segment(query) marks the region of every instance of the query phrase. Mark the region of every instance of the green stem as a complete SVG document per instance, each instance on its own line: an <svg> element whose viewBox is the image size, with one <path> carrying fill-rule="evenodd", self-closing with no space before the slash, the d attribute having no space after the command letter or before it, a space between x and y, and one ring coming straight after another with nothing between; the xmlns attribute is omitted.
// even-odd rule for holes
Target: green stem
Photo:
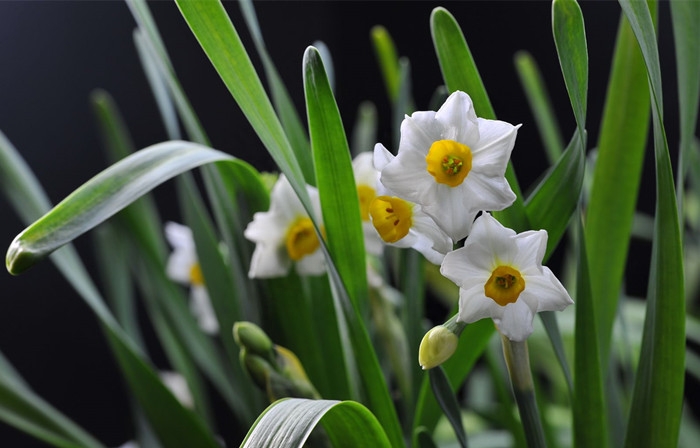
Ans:
<svg viewBox="0 0 700 448"><path fill-rule="evenodd" d="M504 356L509 373L514 394L518 407L528 447L533 448L538 448L547 446L544 432L536 400L526 341L517 342L509 340L506 336L501 335Z"/></svg>

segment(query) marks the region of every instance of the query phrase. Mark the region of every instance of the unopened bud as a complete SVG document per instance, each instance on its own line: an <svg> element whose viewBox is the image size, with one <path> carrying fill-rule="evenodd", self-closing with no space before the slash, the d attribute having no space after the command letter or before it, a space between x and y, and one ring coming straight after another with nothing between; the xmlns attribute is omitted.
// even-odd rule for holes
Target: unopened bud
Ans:
<svg viewBox="0 0 700 448"><path fill-rule="evenodd" d="M236 342L241 348L245 348L249 352L267 359L271 359L273 347L273 343L264 331L259 327L253 323L245 321L235 322L233 329L233 335Z"/></svg>
<svg viewBox="0 0 700 448"><path fill-rule="evenodd" d="M419 363L423 370L430 369L442 364L454 354L458 344L458 336L442 324L433 328L426 333L421 342L419 349Z"/></svg>

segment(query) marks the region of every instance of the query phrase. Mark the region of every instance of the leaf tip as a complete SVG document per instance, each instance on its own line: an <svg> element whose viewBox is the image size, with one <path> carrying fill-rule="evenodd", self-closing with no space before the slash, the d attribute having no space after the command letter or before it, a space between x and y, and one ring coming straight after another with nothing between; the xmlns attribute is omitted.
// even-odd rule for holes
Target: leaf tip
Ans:
<svg viewBox="0 0 700 448"><path fill-rule="evenodd" d="M13 240L8 249L6 256L6 268L9 273L13 275L19 275L33 266L37 262L37 257L30 251L26 247L20 240L21 234Z"/></svg>

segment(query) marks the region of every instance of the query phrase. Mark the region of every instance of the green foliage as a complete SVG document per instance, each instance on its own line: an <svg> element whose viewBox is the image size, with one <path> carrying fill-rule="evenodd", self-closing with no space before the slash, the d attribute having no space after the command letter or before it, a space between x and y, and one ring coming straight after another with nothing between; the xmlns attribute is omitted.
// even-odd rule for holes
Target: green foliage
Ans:
<svg viewBox="0 0 700 448"><path fill-rule="evenodd" d="M109 93L96 90L91 98L111 165L52 208L41 186L8 140L0 132L0 189L28 227L11 243L6 259L7 270L16 276L49 256L95 314L129 390L138 438L146 446L216 447L222 420L245 447L466 446L470 444L595 447L626 446L680 446L697 431L697 422L682 414L687 337L698 342L697 319L686 303L684 270L698 266L696 235L683 235L683 226L697 230L697 198L685 188L700 186L698 170L693 169L700 69L697 2L674 2L671 6L679 80L680 136L677 178L673 175L664 114L654 3L620 0L622 11L594 163L587 156L589 52L582 10L575 0L552 1L552 36L576 125L566 148L545 84L532 56L519 51L514 60L551 165L524 195L510 162L505 176L517 198L509 208L493 215L516 232L546 229L548 245L537 250L547 261L560 248L563 284L574 292L575 312L540 314L544 329L537 328L527 341L494 340L498 329L490 319L455 323L461 305L458 289L416 251L392 248L379 256L366 249L365 228L351 156L373 149L382 122L391 123L395 147L404 115L414 110L412 91L411 61L400 56L401 46L381 24L372 28L370 36L392 111L385 120L370 101L361 103L351 147L333 87L329 51L321 44L306 49L302 62L305 124L264 41L252 0L240 1L241 12L263 69L269 96L224 4L218 1L174 0L188 26L247 120L313 220L313 237L326 262L324 275L306 276L292 269L276 278L249 278L259 247L249 241L250 222L270 209L272 179L241 160L214 149L179 80L145 0L126 1L138 25L133 39L170 140L137 151ZM0 353L0 420L56 447L101 447L101 443L38 396ZM462 28L448 10L438 6L429 17L430 31L444 86L430 86L438 108L449 92L466 91L478 118L496 120L496 114ZM192 232L191 286L204 288L220 330L216 335L205 335L187 304L187 294L167 275L168 248L151 190L174 177L182 219ZM647 237L653 246L645 310L625 298L623 276L634 227L652 219L636 212L650 112L653 125L656 209ZM435 304L450 310L445 320L459 327L459 344L450 359L425 373L415 361L428 322L425 306ZM147 318L169 366L185 379L192 401L185 404L165 385L152 361L140 320ZM105 301L70 243L93 229ZM262 350L252 339L241 340L241 328L256 328L265 337ZM292 232L287 229L276 255L295 265L288 246ZM318 217L306 186L317 187L322 215ZM688 374L699 377L697 354L688 354ZM635 378L629 384L609 374L618 371ZM624 321L622 335L612 331L618 318Z"/></svg>

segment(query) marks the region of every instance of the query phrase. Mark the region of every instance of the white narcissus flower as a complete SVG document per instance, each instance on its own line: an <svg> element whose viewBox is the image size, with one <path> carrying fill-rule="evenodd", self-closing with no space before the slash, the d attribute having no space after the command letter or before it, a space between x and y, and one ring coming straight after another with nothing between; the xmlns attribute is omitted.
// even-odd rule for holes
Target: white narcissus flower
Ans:
<svg viewBox="0 0 700 448"><path fill-rule="evenodd" d="M217 334L219 330L219 325L212 306L197 257L196 250L191 230L186 226L172 222L167 222L165 226L165 235L173 250L167 262L166 273L169 278L179 283L190 287L190 310L197 320L199 326L206 334Z"/></svg>
<svg viewBox="0 0 700 448"><path fill-rule="evenodd" d="M372 202L377 196L377 189L380 185L379 180L379 171L375 169L373 161L373 153L368 151L359 154L353 159L352 164L359 201L366 252L373 255L381 255L384 247L382 240L372 224L370 218L369 209Z"/></svg>
<svg viewBox="0 0 700 448"><path fill-rule="evenodd" d="M447 254L441 267L441 273L460 287L458 321L469 323L488 317L492 318L499 331L509 339L515 341L524 341L533 331L533 321L535 313L543 311L561 311L573 302L566 290L549 268L542 266L547 240L546 230L529 231L518 234L502 225L488 213L483 213L475 222L464 247Z"/></svg>
<svg viewBox="0 0 700 448"><path fill-rule="evenodd" d="M377 197L370 203L369 212L373 226L385 243L402 248L412 248L422 253L432 264L441 264L445 254L453 249L453 242L450 238L435 222L431 217L424 213L421 206L396 196L392 191L380 185ZM374 165L377 170L381 170L395 158L383 145L377 144L374 151Z"/></svg>
<svg viewBox="0 0 700 448"><path fill-rule="evenodd" d="M286 276L293 263L299 275L319 275L325 272L325 262L318 237L314 229L312 221L285 176L280 175L271 192L270 207L268 211L255 213L253 219L248 225L244 232L245 237L256 244L249 271L249 278L269 278ZM318 222L320 223L321 214L318 190L310 186L306 186Z"/></svg>
<svg viewBox="0 0 700 448"><path fill-rule="evenodd" d="M457 241L468 235L474 218L480 210L501 210L511 205L516 197L504 176L519 127L502 121L477 118L470 98L465 92L457 91L452 93L438 111L418 111L404 119L401 126L401 137L397 157L381 171L381 183L404 199L420 204L425 212L432 217L453 240Z"/></svg>

